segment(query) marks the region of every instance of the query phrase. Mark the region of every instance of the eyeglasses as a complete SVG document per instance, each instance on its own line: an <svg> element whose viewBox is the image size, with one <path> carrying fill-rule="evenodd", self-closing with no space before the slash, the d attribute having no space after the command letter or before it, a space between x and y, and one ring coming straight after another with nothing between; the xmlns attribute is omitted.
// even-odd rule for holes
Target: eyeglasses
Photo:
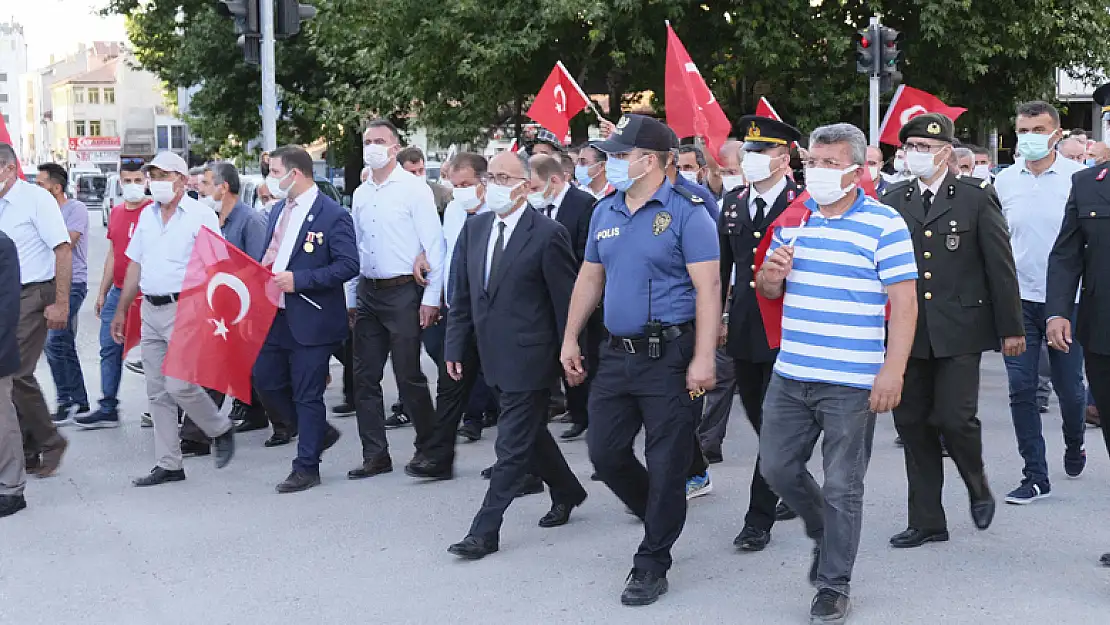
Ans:
<svg viewBox="0 0 1110 625"><path fill-rule="evenodd" d="M904 146L907 152L930 153L944 148L946 144L942 144L936 145L927 143L917 142L910 143L908 142L904 144Z"/></svg>
<svg viewBox="0 0 1110 625"><path fill-rule="evenodd" d="M808 169L813 168L842 169L847 167L835 159L828 159L806 158L803 162L804 167Z"/></svg>
<svg viewBox="0 0 1110 625"><path fill-rule="evenodd" d="M494 174L488 174L482 177L481 180L484 184L492 181L496 184L503 186L507 186L511 185L515 182L519 183L525 181L526 178L511 176L504 173L498 173Z"/></svg>

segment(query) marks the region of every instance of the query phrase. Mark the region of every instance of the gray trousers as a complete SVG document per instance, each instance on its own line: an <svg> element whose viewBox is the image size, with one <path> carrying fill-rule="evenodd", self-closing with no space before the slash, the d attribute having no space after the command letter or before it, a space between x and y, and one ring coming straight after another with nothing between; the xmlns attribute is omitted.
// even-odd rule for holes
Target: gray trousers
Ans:
<svg viewBox="0 0 1110 625"><path fill-rule="evenodd" d="M764 401L762 429L759 437L762 474L774 492L803 519L807 535L817 541L820 552L817 586L848 596L852 571L858 550L862 522L864 482L871 454L876 415L869 409L870 390L831 384L795 381L773 374ZM822 450L825 484L820 487L806 466L816 442L823 432Z"/></svg>
<svg viewBox="0 0 1110 625"><path fill-rule="evenodd" d="M697 432L702 451L714 451L720 453L737 387L734 359L722 348L716 350L715 358L716 372L716 387L706 393L704 410Z"/></svg>
<svg viewBox="0 0 1110 625"><path fill-rule="evenodd" d="M153 419L156 465L168 470L180 470L183 466L178 429L178 405L186 412L205 435L213 439L225 433L233 426L227 416L221 416L217 406L201 386L163 375L163 364L173 329L178 306L176 302L157 307L144 299L141 305L142 326L140 344L150 412Z"/></svg>
<svg viewBox="0 0 1110 625"><path fill-rule="evenodd" d="M12 401L13 376L0 377L0 495L13 496L23 495L26 478L22 436L15 407Z"/></svg>

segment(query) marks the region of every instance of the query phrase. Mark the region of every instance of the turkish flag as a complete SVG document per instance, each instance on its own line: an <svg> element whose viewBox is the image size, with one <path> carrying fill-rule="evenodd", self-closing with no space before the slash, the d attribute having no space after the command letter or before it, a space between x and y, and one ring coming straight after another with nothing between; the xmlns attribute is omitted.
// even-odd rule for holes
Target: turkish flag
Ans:
<svg viewBox="0 0 1110 625"><path fill-rule="evenodd" d="M134 347L140 343L142 322L141 317L141 308L142 296L135 299L129 307L125 319L125 339L123 353L125 355Z"/></svg>
<svg viewBox="0 0 1110 625"><path fill-rule="evenodd" d="M756 115L773 119L781 122L782 120L768 100L764 97L760 97L756 110Z"/></svg>
<svg viewBox="0 0 1110 625"><path fill-rule="evenodd" d="M888 108L880 129L880 142L896 146L902 145L898 135L903 126L911 119L918 115L928 113L940 113L955 121L962 113L966 112L966 108L948 106L938 98L926 92L901 84L896 91Z"/></svg>
<svg viewBox="0 0 1110 625"><path fill-rule="evenodd" d="M810 199L808 192L803 191L775 220L766 231L766 236L762 237L756 251L754 263L757 275L765 259L775 233L783 228L796 229L785 243L792 245L799 229L803 228L811 214L810 208L804 203ZM769 348L778 349L781 344L783 307L785 296L771 300L756 291L757 302L761 315Z"/></svg>
<svg viewBox="0 0 1110 625"><path fill-rule="evenodd" d="M15 145L8 130L3 116L0 114L0 143L5 143L15 149ZM16 166L17 174L21 179L25 179L23 172L18 160L18 156L17 154Z"/></svg>
<svg viewBox="0 0 1110 625"><path fill-rule="evenodd" d="M589 99L560 61L554 68L525 114L559 137L565 137L568 133L570 119L589 106Z"/></svg>
<svg viewBox="0 0 1110 625"><path fill-rule="evenodd" d="M252 368L276 314L280 294L269 270L207 228L202 228L197 235L180 296L174 325L163 367L165 375L223 392L245 402L250 403Z"/></svg>
<svg viewBox="0 0 1110 625"><path fill-rule="evenodd" d="M719 161L719 150L731 131L731 124L684 47L668 22L668 38L665 74L665 92L667 123L679 138L694 136L703 138L712 156Z"/></svg>

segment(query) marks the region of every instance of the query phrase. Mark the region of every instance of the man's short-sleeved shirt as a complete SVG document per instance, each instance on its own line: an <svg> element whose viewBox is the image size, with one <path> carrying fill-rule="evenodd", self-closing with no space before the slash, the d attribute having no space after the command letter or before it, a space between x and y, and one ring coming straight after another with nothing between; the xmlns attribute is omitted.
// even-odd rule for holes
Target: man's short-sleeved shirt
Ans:
<svg viewBox="0 0 1110 625"><path fill-rule="evenodd" d="M0 199L0 229L12 239L16 246L19 259L21 280L23 285L52 280L55 276L55 258L54 247L71 241L57 201L50 193L36 185L17 179L4 197Z"/></svg>
<svg viewBox="0 0 1110 625"><path fill-rule="evenodd" d="M166 295L180 292L196 237L201 227L207 227L218 236L222 236L217 214L210 208L187 196L183 196L169 221L163 222L160 203L155 202L143 209L134 233L127 250L127 258L141 265L140 288L145 295Z"/></svg>
<svg viewBox="0 0 1110 625"><path fill-rule="evenodd" d="M127 270L130 260L126 253L140 217L144 211L152 202L147 200L135 210L128 210L125 204L120 204L110 212L107 236L112 245L113 263L113 271L112 280L115 287L122 289Z"/></svg>
<svg viewBox="0 0 1110 625"><path fill-rule="evenodd" d="M64 221L69 232L77 232L81 235L73 246L72 259L72 283L78 284L87 283L88 279L88 268L87 259L89 222L88 209L84 203L74 199L68 199L60 208Z"/></svg>
<svg viewBox="0 0 1110 625"><path fill-rule="evenodd" d="M703 201L702 205L709 214L715 223L719 218L720 209L717 200L709 189L701 184L695 182L691 182L681 175L678 175L673 186L686 188Z"/></svg>
<svg viewBox="0 0 1110 625"><path fill-rule="evenodd" d="M599 201L592 218L585 260L603 265L606 276L604 295L604 323L609 332L617 336L641 336L650 319L657 319L665 325L676 325L693 321L696 309L696 291L686 265L719 259L719 246L714 221L703 206L688 199L673 189L669 181L665 181L648 202L633 214L627 208L624 192L616 192Z"/></svg>
<svg viewBox="0 0 1110 625"><path fill-rule="evenodd" d="M899 212L857 191L857 199L848 211L838 217L824 218L813 199L806 202L811 211L809 220L800 228L778 228L774 234L768 255L795 237L793 267L786 280L783 311L781 348L774 369L781 376L798 381L827 383L869 389L884 361L886 286L917 278L916 260L908 228Z"/></svg>

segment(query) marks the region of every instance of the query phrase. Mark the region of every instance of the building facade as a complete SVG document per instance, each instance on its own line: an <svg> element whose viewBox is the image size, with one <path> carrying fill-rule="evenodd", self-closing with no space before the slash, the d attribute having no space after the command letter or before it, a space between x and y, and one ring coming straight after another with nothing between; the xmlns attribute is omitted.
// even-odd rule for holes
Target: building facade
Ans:
<svg viewBox="0 0 1110 625"><path fill-rule="evenodd" d="M18 156L24 152L23 139L24 113L22 109L23 95L23 84L22 77L27 70L27 47L22 26L14 21L0 23L0 112L10 135L15 150Z"/></svg>

